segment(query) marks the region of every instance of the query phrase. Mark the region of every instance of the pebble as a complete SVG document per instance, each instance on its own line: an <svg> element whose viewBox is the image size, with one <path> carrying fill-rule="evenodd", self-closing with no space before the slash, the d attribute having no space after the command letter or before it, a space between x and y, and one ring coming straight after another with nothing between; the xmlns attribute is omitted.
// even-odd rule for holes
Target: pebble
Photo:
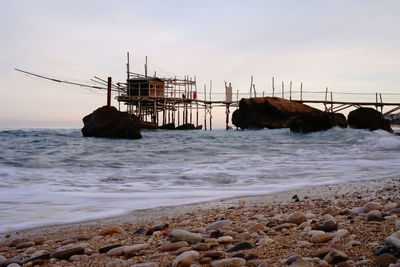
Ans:
<svg viewBox="0 0 400 267"><path fill-rule="evenodd" d="M141 263L132 265L129 267L159 267L159 264L157 263L149 262L147 263Z"/></svg>
<svg viewBox="0 0 400 267"><path fill-rule="evenodd" d="M392 263L396 263L397 259L392 255L388 253L385 253L375 258L374 263L379 267L386 267L390 265Z"/></svg>
<svg viewBox="0 0 400 267"><path fill-rule="evenodd" d="M281 224L272 228L273 230L278 231L282 230L283 229L288 229L297 227L297 224L293 223L284 223L282 224Z"/></svg>
<svg viewBox="0 0 400 267"><path fill-rule="evenodd" d="M397 207L397 203L391 202L383 206L383 210L387 212L389 212Z"/></svg>
<svg viewBox="0 0 400 267"><path fill-rule="evenodd" d="M196 259L200 257L200 254L196 251L190 250L192 251L188 251L184 252L177 257L175 259L173 262L172 267L177 267L181 261L185 260L186 261L196 261Z"/></svg>
<svg viewBox="0 0 400 267"><path fill-rule="evenodd" d="M55 251L50 254L50 258L64 259L68 258L73 255L76 255L83 254L86 247L79 244L76 245L68 245L57 248Z"/></svg>
<svg viewBox="0 0 400 267"><path fill-rule="evenodd" d="M121 246L119 247L117 247L110 250L106 253L109 256L120 256L124 255L124 248L126 247Z"/></svg>
<svg viewBox="0 0 400 267"><path fill-rule="evenodd" d="M177 255L179 255L187 251L191 251L193 249L190 247L183 247L179 249L174 253Z"/></svg>
<svg viewBox="0 0 400 267"><path fill-rule="evenodd" d="M138 235L143 233L147 231L147 230L146 228L142 226L142 227L137 228L132 234L134 235Z"/></svg>
<svg viewBox="0 0 400 267"><path fill-rule="evenodd" d="M221 236L223 237L219 237L216 241L221 244L226 243L231 243L233 241L233 237L229 236Z"/></svg>
<svg viewBox="0 0 400 267"><path fill-rule="evenodd" d="M148 230L146 233L146 235L151 235L155 232L158 231L162 231L168 228L169 226L169 224L165 222L164 222L162 223L161 223L154 225L149 229Z"/></svg>
<svg viewBox="0 0 400 267"><path fill-rule="evenodd" d="M126 232L120 227L118 226L111 226L113 227L108 227L103 229L99 231L99 235L101 236L105 236L115 234L122 234Z"/></svg>
<svg viewBox="0 0 400 267"><path fill-rule="evenodd" d="M272 238L266 237L261 239L257 242L258 247L259 246L265 246L269 245L275 241Z"/></svg>
<svg viewBox="0 0 400 267"><path fill-rule="evenodd" d="M254 224L250 226L249 229L249 230L253 232L257 232L262 230L266 227L262 224Z"/></svg>
<svg viewBox="0 0 400 267"><path fill-rule="evenodd" d="M322 232L316 232L311 236L310 241L314 243L325 243L329 241L333 238L333 235L329 233L327 233L320 231Z"/></svg>
<svg viewBox="0 0 400 267"><path fill-rule="evenodd" d="M219 230L231 225L233 223L229 220L221 220L214 222L206 226L206 230L209 231L215 230Z"/></svg>
<svg viewBox="0 0 400 267"><path fill-rule="evenodd" d="M330 252L334 249L329 247L325 247L320 249L319 249L312 254L313 257L317 257L322 259L323 258Z"/></svg>
<svg viewBox="0 0 400 267"><path fill-rule="evenodd" d="M201 235L189 232L184 230L178 229L173 229L169 235L169 240L172 242L182 241L186 241L190 244L193 244L201 242L203 239Z"/></svg>
<svg viewBox="0 0 400 267"><path fill-rule="evenodd" d="M309 242L307 241L303 241L301 240L296 242L296 246L302 248L310 247L313 245Z"/></svg>
<svg viewBox="0 0 400 267"><path fill-rule="evenodd" d="M112 245L106 246L99 249L99 253L106 253L111 250L115 248L123 246L120 244L114 244Z"/></svg>
<svg viewBox="0 0 400 267"><path fill-rule="evenodd" d="M46 240L44 237L40 236L41 237L37 237L33 239L33 241L36 245L40 245L44 243Z"/></svg>
<svg viewBox="0 0 400 267"><path fill-rule="evenodd" d="M178 241L180 242L171 243L167 243L163 245L158 248L161 251L175 251L183 247L187 247L189 244L188 242L184 241Z"/></svg>
<svg viewBox="0 0 400 267"><path fill-rule="evenodd" d="M248 233L244 232L246 233L241 233L236 236L236 239L242 241L248 240L252 238L252 236Z"/></svg>
<svg viewBox="0 0 400 267"><path fill-rule="evenodd" d="M108 261L105 266L106 267L127 267L128 265L129 264L125 261L121 259L113 259L109 261Z"/></svg>
<svg viewBox="0 0 400 267"><path fill-rule="evenodd" d="M298 254L292 254L294 255L290 255L287 259L286 258L283 262L288 265L289 265L302 258L302 256Z"/></svg>
<svg viewBox="0 0 400 267"><path fill-rule="evenodd" d="M341 229L337 231L331 234L333 234L333 237L338 238L344 238L348 236L349 234L348 230L344 229Z"/></svg>
<svg viewBox="0 0 400 267"><path fill-rule="evenodd" d="M241 258L229 258L227 259L223 259L212 262L211 262L210 266L213 267L236 267L245 266L247 261Z"/></svg>
<svg viewBox="0 0 400 267"><path fill-rule="evenodd" d="M330 251L324 258L324 260L328 262L330 264L334 265L348 260L348 256L343 251L337 250L333 249L335 250Z"/></svg>
<svg viewBox="0 0 400 267"><path fill-rule="evenodd" d="M135 256L135 253L148 248L151 245L147 243L140 243L142 244L137 244L130 246L125 246L124 249L124 255L129 257L134 256Z"/></svg>
<svg viewBox="0 0 400 267"><path fill-rule="evenodd" d="M292 267L314 267L314 264L310 262L306 261L302 259L300 259L298 260L288 266Z"/></svg>
<svg viewBox="0 0 400 267"><path fill-rule="evenodd" d="M204 255L204 257L208 257L213 259L217 259L226 258L227 254L223 251L207 251Z"/></svg>
<svg viewBox="0 0 400 267"><path fill-rule="evenodd" d="M242 242L244 243L240 243L225 251L229 252L240 251L240 250L251 249L252 247L252 245L251 244L247 242Z"/></svg>
<svg viewBox="0 0 400 267"><path fill-rule="evenodd" d="M152 260L161 258L166 256L169 254L163 253L158 253L160 254L155 254L151 255L146 259L148 260Z"/></svg>
<svg viewBox="0 0 400 267"><path fill-rule="evenodd" d="M295 211L287 217L286 221L289 223L293 223L297 225L299 225L304 222L307 221L307 218L303 212L299 211Z"/></svg>
<svg viewBox="0 0 400 267"><path fill-rule="evenodd" d="M28 242L31 241L26 238L17 238L19 239L15 239L10 242L9 247L15 247L19 244L24 242Z"/></svg>
<svg viewBox="0 0 400 267"><path fill-rule="evenodd" d="M12 263L6 266L9 267L20 267L22 266L16 263Z"/></svg>
<svg viewBox="0 0 400 267"><path fill-rule="evenodd" d="M338 225L336 221L331 219L327 220L326 220L321 224L317 224L312 227L313 230L320 230L325 232L329 232L336 231L338 229Z"/></svg>
<svg viewBox="0 0 400 267"><path fill-rule="evenodd" d="M400 249L400 230L395 232L385 239L385 243L388 245L395 246L399 251Z"/></svg>
<svg viewBox="0 0 400 267"><path fill-rule="evenodd" d="M203 264L207 264L213 261L213 259L209 257L204 257L200 259L199 263Z"/></svg>
<svg viewBox="0 0 400 267"><path fill-rule="evenodd" d="M27 241L29 242L22 242L17 245L16 244L16 249L21 249L31 247L35 245L35 243L31 241Z"/></svg>
<svg viewBox="0 0 400 267"><path fill-rule="evenodd" d="M400 220L397 220L395 223L395 228L396 230L400 230Z"/></svg>
<svg viewBox="0 0 400 267"><path fill-rule="evenodd" d="M202 243L198 244L194 246L193 247L194 250L199 251L208 251L210 249L210 245L205 243Z"/></svg>
<svg viewBox="0 0 400 267"><path fill-rule="evenodd" d="M30 256L33 258L39 258L45 255L49 254L50 253L46 250L40 250L35 252Z"/></svg>
<svg viewBox="0 0 400 267"><path fill-rule="evenodd" d="M367 221L379 221L383 220L383 216L381 212L378 210L372 210L368 212L366 217Z"/></svg>

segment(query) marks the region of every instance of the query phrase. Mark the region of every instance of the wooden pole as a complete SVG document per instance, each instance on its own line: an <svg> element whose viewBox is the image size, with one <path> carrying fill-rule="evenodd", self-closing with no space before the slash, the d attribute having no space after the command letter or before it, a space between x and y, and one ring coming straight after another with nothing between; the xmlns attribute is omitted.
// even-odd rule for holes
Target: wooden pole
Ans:
<svg viewBox="0 0 400 267"><path fill-rule="evenodd" d="M381 111L382 114L383 112L383 104L381 103L383 103L382 99L382 95L383 94L379 93L381 105L380 107Z"/></svg>
<svg viewBox="0 0 400 267"><path fill-rule="evenodd" d="M147 79L147 55L145 58L145 76Z"/></svg>
<svg viewBox="0 0 400 267"><path fill-rule="evenodd" d="M291 102L292 98L292 81L290 81L290 98L289 98Z"/></svg>
<svg viewBox="0 0 400 267"><path fill-rule="evenodd" d="M229 104L226 104L226 130L230 129L229 128L229 112L230 114L229 108Z"/></svg>
<svg viewBox="0 0 400 267"><path fill-rule="evenodd" d="M127 52L127 80L130 79L130 59L129 52Z"/></svg>
<svg viewBox="0 0 400 267"><path fill-rule="evenodd" d="M331 107L331 111L333 114L333 94L331 90L330 95Z"/></svg>
<svg viewBox="0 0 400 267"><path fill-rule="evenodd" d="M272 97L274 97L275 88L274 83L274 77L272 77Z"/></svg>
<svg viewBox="0 0 400 267"><path fill-rule="evenodd" d="M107 86L107 107L111 107L111 90L112 78L110 77L108 77Z"/></svg>
<svg viewBox="0 0 400 267"><path fill-rule="evenodd" d="M206 86L204 83L204 128L205 126L204 130L207 130L207 111L206 96Z"/></svg>
<svg viewBox="0 0 400 267"><path fill-rule="evenodd" d="M282 81L282 98L284 98L284 81Z"/></svg>
<svg viewBox="0 0 400 267"><path fill-rule="evenodd" d="M300 99L302 102L302 93L303 85L301 81L300 88Z"/></svg>
<svg viewBox="0 0 400 267"><path fill-rule="evenodd" d="M250 98L252 98L253 83L253 76L251 76L250 92Z"/></svg>

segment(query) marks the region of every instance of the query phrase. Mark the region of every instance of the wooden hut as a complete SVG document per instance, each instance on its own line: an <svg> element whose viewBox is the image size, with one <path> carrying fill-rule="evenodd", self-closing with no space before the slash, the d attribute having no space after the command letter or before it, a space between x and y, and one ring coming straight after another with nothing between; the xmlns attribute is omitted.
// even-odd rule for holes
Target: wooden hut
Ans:
<svg viewBox="0 0 400 267"><path fill-rule="evenodd" d="M147 78L132 78L127 80L128 90L128 96L151 97L164 97L165 86L165 82L161 79L156 77L149 77Z"/></svg>

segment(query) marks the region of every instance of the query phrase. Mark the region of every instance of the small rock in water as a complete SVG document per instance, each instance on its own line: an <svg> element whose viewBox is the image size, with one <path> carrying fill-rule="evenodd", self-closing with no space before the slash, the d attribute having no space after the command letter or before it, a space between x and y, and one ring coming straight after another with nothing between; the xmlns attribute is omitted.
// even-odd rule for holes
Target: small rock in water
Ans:
<svg viewBox="0 0 400 267"><path fill-rule="evenodd" d="M190 244L193 244L201 242L203 239L201 235L193 233L183 230L177 229L173 229L169 235L169 240L172 242L182 241L186 241Z"/></svg>
<svg viewBox="0 0 400 267"><path fill-rule="evenodd" d="M374 263L379 267L386 267L390 265L392 263L394 263L398 260L394 256L388 253L385 253L375 258Z"/></svg>
<svg viewBox="0 0 400 267"><path fill-rule="evenodd" d="M231 225L233 223L229 220L221 220L214 222L206 226L206 230L209 231L215 230L219 230Z"/></svg>
<svg viewBox="0 0 400 267"><path fill-rule="evenodd" d="M293 223L297 225L299 225L304 222L308 220L307 219L304 213L300 211L295 211L287 217L286 221L289 223Z"/></svg>
<svg viewBox="0 0 400 267"><path fill-rule="evenodd" d="M122 234L126 232L120 227L118 226L111 226L113 227L108 227L101 230L100 229L99 235L104 236L115 234Z"/></svg>
<svg viewBox="0 0 400 267"><path fill-rule="evenodd" d="M236 267L245 266L247 261L241 258L229 258L227 259L223 259L212 262L211 263L211 267Z"/></svg>
<svg viewBox="0 0 400 267"><path fill-rule="evenodd" d="M244 243L241 243L225 251L229 252L240 251L240 250L251 249L252 247L252 245L251 244L247 242L242 242Z"/></svg>
<svg viewBox="0 0 400 267"><path fill-rule="evenodd" d="M196 261L200 256L200 255L197 251L193 251L187 251L179 255L173 262L172 267L178 267L181 261Z"/></svg>
<svg viewBox="0 0 400 267"><path fill-rule="evenodd" d="M127 267L128 265L129 264L125 261L121 259L113 259L109 261L108 261L105 266L106 267Z"/></svg>

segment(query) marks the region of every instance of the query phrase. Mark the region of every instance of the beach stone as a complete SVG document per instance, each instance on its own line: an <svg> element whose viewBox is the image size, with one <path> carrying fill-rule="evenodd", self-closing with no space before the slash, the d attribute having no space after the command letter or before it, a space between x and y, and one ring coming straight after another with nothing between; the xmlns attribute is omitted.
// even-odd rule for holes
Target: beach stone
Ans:
<svg viewBox="0 0 400 267"><path fill-rule="evenodd" d="M184 252L177 257L175 259L173 262L172 267L178 267L181 261L196 261L200 256L200 254L196 251L190 250L192 251L188 251Z"/></svg>
<svg viewBox="0 0 400 267"><path fill-rule="evenodd" d="M30 240L26 238L17 238L19 239L15 239L10 242L9 247L16 247L18 244L26 242L29 242Z"/></svg>
<svg viewBox="0 0 400 267"><path fill-rule="evenodd" d="M220 221L213 222L206 226L206 230L209 231L216 230L220 230L226 227L231 225L233 223L229 220L218 220Z"/></svg>
<svg viewBox="0 0 400 267"><path fill-rule="evenodd" d="M106 267L127 267L128 265L129 264L125 261L121 259L113 259L109 261L108 261L105 266Z"/></svg>
<svg viewBox="0 0 400 267"><path fill-rule="evenodd" d="M348 261L344 261L346 262L342 262L336 265L336 267L352 267L354 266L350 260L350 262Z"/></svg>
<svg viewBox="0 0 400 267"><path fill-rule="evenodd" d="M296 246L300 248L302 248L311 247L312 245L311 243L307 241L300 240L296 242Z"/></svg>
<svg viewBox="0 0 400 267"><path fill-rule="evenodd" d="M265 225L261 224L254 224L252 225L251 225L248 229L253 232L257 232L263 230L265 227Z"/></svg>
<svg viewBox="0 0 400 267"><path fill-rule="evenodd" d="M372 210L380 210L382 209L382 205L378 203L374 202L368 202L370 203L366 203L362 208L364 213L367 213Z"/></svg>
<svg viewBox="0 0 400 267"><path fill-rule="evenodd" d="M55 251L50 254L50 258L64 259L68 258L73 255L79 255L84 253L85 247L80 244L76 244L78 245L68 245L57 248Z"/></svg>
<svg viewBox="0 0 400 267"><path fill-rule="evenodd" d="M397 250L400 250L400 230L395 232L385 239L385 241L386 245L393 246L397 248Z"/></svg>
<svg viewBox="0 0 400 267"><path fill-rule="evenodd" d="M147 230L146 228L142 226L142 227L137 228L136 230L131 233L134 235L138 235L143 233L147 231Z"/></svg>
<svg viewBox="0 0 400 267"><path fill-rule="evenodd" d="M257 242L258 247L259 246L266 246L272 244L270 243L274 243L274 240L272 238L266 237L261 239Z"/></svg>
<svg viewBox="0 0 400 267"><path fill-rule="evenodd" d="M176 251L175 252L176 255L179 255L187 251L191 251L193 249L190 247L183 247L181 248Z"/></svg>
<svg viewBox="0 0 400 267"><path fill-rule="evenodd" d="M333 236L336 238L343 238L348 236L349 234L348 230L344 229L341 229L333 233Z"/></svg>
<svg viewBox="0 0 400 267"><path fill-rule="evenodd" d="M120 227L118 226L111 226L113 227L108 227L101 230L100 229L99 235L104 236L115 234L122 234L126 232Z"/></svg>
<svg viewBox="0 0 400 267"><path fill-rule="evenodd" d="M338 263L343 262L348 260L348 256L342 251L334 249L335 250L330 251L324 258L324 260L328 262L328 263L333 265Z"/></svg>
<svg viewBox="0 0 400 267"><path fill-rule="evenodd" d="M16 263L12 263L6 266L9 267L20 267L22 266Z"/></svg>
<svg viewBox="0 0 400 267"><path fill-rule="evenodd" d="M286 221L289 223L293 223L297 225L299 225L304 222L307 221L307 218L303 212L299 211L295 211L287 217Z"/></svg>
<svg viewBox="0 0 400 267"><path fill-rule="evenodd" d="M161 251L175 251L183 247L185 247L189 246L189 243L185 241L178 241L180 242L171 243L167 243L163 245L158 248Z"/></svg>
<svg viewBox="0 0 400 267"><path fill-rule="evenodd" d="M276 231L279 231L283 229L288 229L297 227L297 224L293 223L284 223L273 227L272 229Z"/></svg>
<svg viewBox="0 0 400 267"><path fill-rule="evenodd" d="M16 249L21 249L31 247L35 245L35 243L31 241L27 241L29 242L25 242L19 243L20 244L16 245Z"/></svg>
<svg viewBox="0 0 400 267"><path fill-rule="evenodd" d="M137 244L130 246L125 246L124 249L124 255L129 257L134 256L135 256L135 253L148 248L151 245L147 243L140 243L142 244Z"/></svg>
<svg viewBox="0 0 400 267"><path fill-rule="evenodd" d="M298 254L294 254L292 255L291 255L285 260L284 261L285 264L289 265L302 258L302 256Z"/></svg>
<svg viewBox="0 0 400 267"><path fill-rule="evenodd" d="M117 247L110 250L106 253L109 256L120 256L124 255L124 248L126 247L121 246L119 247Z"/></svg>
<svg viewBox="0 0 400 267"><path fill-rule="evenodd" d="M158 263L148 262L149 263L144 263L134 264L129 267L159 267L159 264Z"/></svg>
<svg viewBox="0 0 400 267"><path fill-rule="evenodd" d="M396 230L400 230L400 220L397 220L395 223L395 228Z"/></svg>
<svg viewBox="0 0 400 267"><path fill-rule="evenodd" d="M244 243L240 243L225 251L229 252L240 251L240 250L251 249L252 247L252 245L251 244L247 242L242 242Z"/></svg>
<svg viewBox="0 0 400 267"><path fill-rule="evenodd" d="M165 222L161 222L163 223L156 224L152 226L152 227L147 230L146 235L151 235L155 232L158 231L162 231L167 229L168 227L169 229L169 224Z"/></svg>
<svg viewBox="0 0 400 267"><path fill-rule="evenodd" d="M250 240L252 237L250 234L245 232L246 233L241 233L236 236L236 239L241 241Z"/></svg>
<svg viewBox="0 0 400 267"><path fill-rule="evenodd" d="M383 210L387 212L389 212L394 209L397 208L397 203L393 202L389 202L391 203L388 203L383 206Z"/></svg>
<svg viewBox="0 0 400 267"><path fill-rule="evenodd" d="M319 249L312 254L313 257L317 257L322 259L323 258L330 252L334 249L330 247L325 247L320 249Z"/></svg>
<svg viewBox="0 0 400 267"><path fill-rule="evenodd" d="M383 216L381 212L378 210L372 210L367 213L367 218L366 216L367 221L379 221L383 220Z"/></svg>
<svg viewBox="0 0 400 267"><path fill-rule="evenodd" d="M213 259L209 257L204 257L200 259L199 262L201 264L207 264L213 261Z"/></svg>
<svg viewBox="0 0 400 267"><path fill-rule="evenodd" d="M208 257L213 259L217 259L226 258L227 254L223 251L207 251L204 255L204 257Z"/></svg>
<svg viewBox="0 0 400 267"><path fill-rule="evenodd" d="M338 229L338 223L333 219L334 220L330 219L329 220L325 220L322 224L319 224L313 225L312 229L315 230L320 230L326 232L330 232L334 231Z"/></svg>
<svg viewBox="0 0 400 267"><path fill-rule="evenodd" d="M205 243L202 243L198 244L194 246L193 247L194 250L199 251L206 251L210 249L210 245Z"/></svg>
<svg viewBox="0 0 400 267"><path fill-rule="evenodd" d="M236 267L245 266L247 261L241 258L229 258L227 259L223 259L212 262L211 262L210 266L213 267Z"/></svg>
<svg viewBox="0 0 400 267"><path fill-rule="evenodd" d="M159 254L154 254L149 256L147 259L148 260L153 260L161 258L166 256L169 254L163 253L157 253Z"/></svg>
<svg viewBox="0 0 400 267"><path fill-rule="evenodd" d="M388 253L385 253L375 258L374 263L379 267L388 267L390 264L395 263L396 263L397 259L392 255Z"/></svg>
<svg viewBox="0 0 400 267"><path fill-rule="evenodd" d="M333 235L329 233L321 232L315 232L311 237L310 241L314 243L325 243L329 241L333 238Z"/></svg>
<svg viewBox="0 0 400 267"><path fill-rule="evenodd" d="M219 237L216 241L221 244L224 243L231 243L233 241L233 237L229 236L221 236L223 237Z"/></svg>
<svg viewBox="0 0 400 267"><path fill-rule="evenodd" d="M43 236L39 236L41 237L37 237L33 239L33 241L36 245L40 245L44 243L46 240Z"/></svg>
<svg viewBox="0 0 400 267"><path fill-rule="evenodd" d="M106 246L99 249L99 253L106 253L112 249L123 246L120 244L114 244L112 245Z"/></svg>
<svg viewBox="0 0 400 267"><path fill-rule="evenodd" d="M301 259L298 260L288 266L292 267L314 267L314 264L305 260Z"/></svg>
<svg viewBox="0 0 400 267"><path fill-rule="evenodd" d="M201 242L203 239L201 235L193 233L183 230L177 229L173 229L169 235L169 240L172 242L182 241L186 241L190 244L193 244Z"/></svg>

